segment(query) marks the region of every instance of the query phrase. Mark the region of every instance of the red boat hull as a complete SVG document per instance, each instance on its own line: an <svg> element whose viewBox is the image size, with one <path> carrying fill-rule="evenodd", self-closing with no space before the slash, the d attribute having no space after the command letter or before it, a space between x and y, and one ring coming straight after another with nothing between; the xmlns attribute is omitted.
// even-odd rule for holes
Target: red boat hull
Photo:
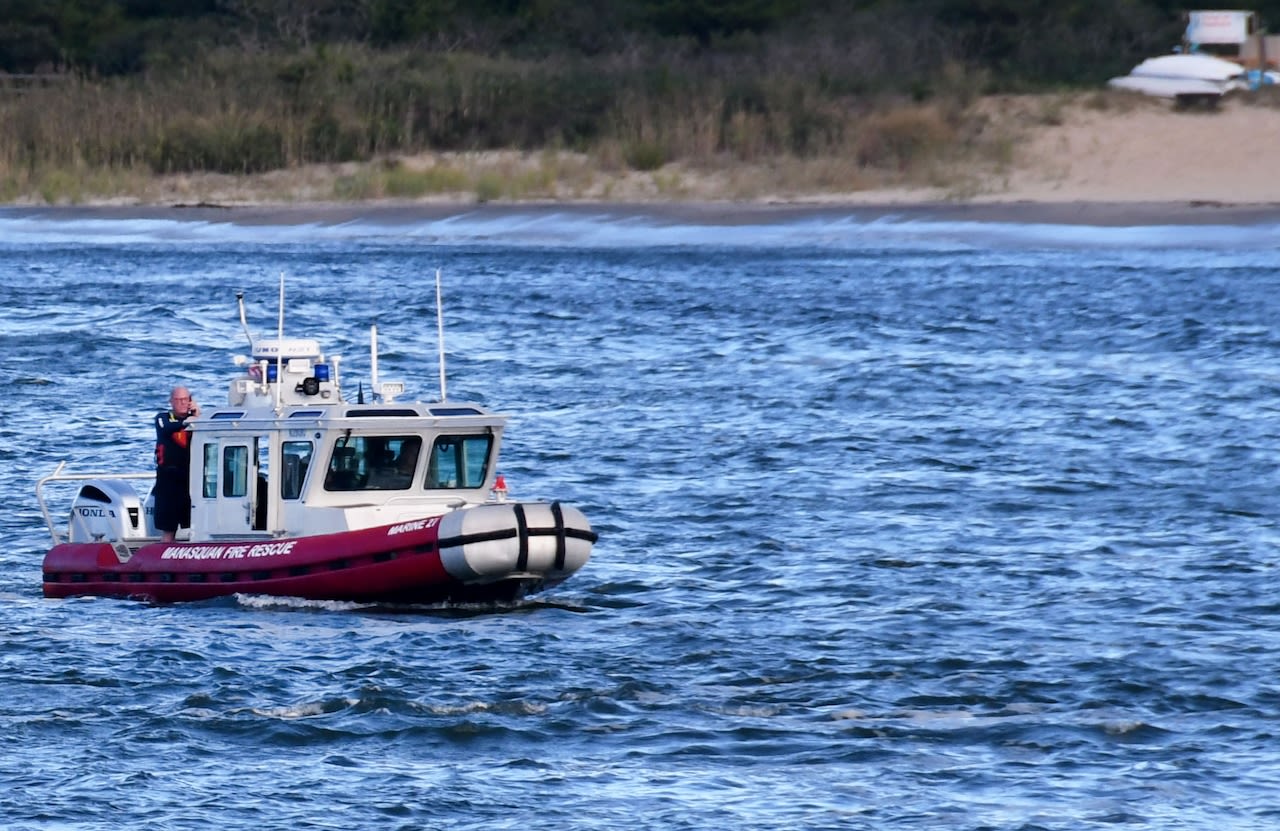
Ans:
<svg viewBox="0 0 1280 831"><path fill-rule="evenodd" d="M204 600L236 594L283 596L314 600L405 603L473 602L507 601L560 582L569 575L514 573L494 580L463 582L448 572L442 559L438 517L395 525L316 536L268 540L151 543L133 552L121 542L62 543L49 551L43 563L43 586L45 597L102 596L145 600L161 603ZM444 547L461 544L454 539L444 541Z"/></svg>

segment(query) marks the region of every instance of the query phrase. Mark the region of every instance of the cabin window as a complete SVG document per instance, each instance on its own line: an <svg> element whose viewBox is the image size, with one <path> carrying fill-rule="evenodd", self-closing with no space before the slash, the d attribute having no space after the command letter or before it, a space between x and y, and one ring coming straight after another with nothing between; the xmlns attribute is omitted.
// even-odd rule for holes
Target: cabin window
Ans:
<svg viewBox="0 0 1280 831"><path fill-rule="evenodd" d="M216 443L204 444L203 457L202 496L207 499L217 498L218 447Z"/></svg>
<svg viewBox="0 0 1280 831"><path fill-rule="evenodd" d="M281 498L290 500L297 499L301 496L303 485L310 462L313 450L313 443L309 441L284 441L282 445L282 457Z"/></svg>
<svg viewBox="0 0 1280 831"><path fill-rule="evenodd" d="M222 494L226 497L242 497L248 494L249 447L241 445L224 447L222 471L223 487Z"/></svg>
<svg viewBox="0 0 1280 831"><path fill-rule="evenodd" d="M403 490L412 487L423 441L417 436L347 436L336 442L325 479L325 489L329 491L395 490Z"/></svg>
<svg viewBox="0 0 1280 831"><path fill-rule="evenodd" d="M467 488L481 488L486 480L492 443L492 435L473 435L469 436L438 436L429 455L425 484L426 489Z"/></svg>

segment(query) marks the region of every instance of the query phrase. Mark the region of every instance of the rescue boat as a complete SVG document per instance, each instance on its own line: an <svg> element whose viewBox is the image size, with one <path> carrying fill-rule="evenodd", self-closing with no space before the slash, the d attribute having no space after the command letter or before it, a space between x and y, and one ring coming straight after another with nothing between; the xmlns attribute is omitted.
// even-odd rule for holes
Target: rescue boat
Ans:
<svg viewBox="0 0 1280 831"><path fill-rule="evenodd" d="M371 403L343 400L339 357L326 358L316 339L283 337L263 338L249 333L243 294L236 299L251 354L238 356L225 405L205 408L190 422L192 522L171 542L163 542L153 523L154 495L134 487L155 473L71 473L63 463L36 485L37 498L54 543L42 562L45 597L104 596L162 603L203 600L238 594L383 604L489 603L515 600L561 583L587 563L597 535L579 509L557 502L509 500L497 463L507 417L476 403L447 400L442 334L439 402L402 403L403 383L377 381L377 328L371 329ZM74 494L65 532L57 530L47 503L46 489L57 483Z"/></svg>

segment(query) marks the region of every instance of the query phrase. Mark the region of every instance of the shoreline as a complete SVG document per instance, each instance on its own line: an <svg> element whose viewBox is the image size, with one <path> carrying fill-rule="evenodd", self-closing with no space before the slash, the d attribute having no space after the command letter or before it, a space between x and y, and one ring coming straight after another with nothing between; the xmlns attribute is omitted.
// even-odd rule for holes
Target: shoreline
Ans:
<svg viewBox="0 0 1280 831"><path fill-rule="evenodd" d="M308 166L258 175L174 174L117 182L113 195L90 196L91 190L47 202L34 194L0 206L0 217L121 220L142 219L259 225L334 224L361 221L393 225L471 218L559 214L688 224L739 225L803 221L906 221L1114 227L1280 225L1280 190L1271 144L1280 130L1280 99L1232 100L1211 112L1184 112L1161 102L1131 96L1059 97L996 96L981 102L991 140L1007 140L1007 154L997 162L971 157L942 162L927 176L870 179L856 175L849 159L825 159L816 167L799 171L777 159L704 170L674 162L654 172L592 168L590 160L574 154L547 155L512 151L425 155L397 160L406 171L423 171L439 166L465 174L449 191L393 197L385 181L378 185L382 162ZM533 172L550 177L534 191L479 188L484 177L519 180ZM360 193L345 191L339 184L365 176L375 183Z"/></svg>
<svg viewBox="0 0 1280 831"><path fill-rule="evenodd" d="M1237 226L1280 224L1280 203L1228 203L1205 200L1112 202L1100 201L881 201L836 198L817 201L762 201L744 202L697 201L645 202L613 201L533 201L523 202L409 201L219 204L24 206L0 206L0 219L36 219L111 221L146 220L221 223L240 225L336 225L353 222L373 222L386 225L405 225L463 217L495 219L529 214L642 219L668 224L739 225L815 220L908 221L1119 227L1233 225Z"/></svg>

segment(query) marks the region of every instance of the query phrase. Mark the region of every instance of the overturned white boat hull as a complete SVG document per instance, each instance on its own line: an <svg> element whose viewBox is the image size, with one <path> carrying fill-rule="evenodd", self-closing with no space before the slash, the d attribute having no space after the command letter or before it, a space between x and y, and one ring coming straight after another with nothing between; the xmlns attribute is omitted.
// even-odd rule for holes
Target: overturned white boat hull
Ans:
<svg viewBox="0 0 1280 831"><path fill-rule="evenodd" d="M1111 79L1108 83L1111 88L1136 92L1155 97L1173 99L1189 96L1197 96L1219 98L1224 94L1223 86L1216 82L1195 79L1177 78L1166 78L1130 75Z"/></svg>
<svg viewBox="0 0 1280 831"><path fill-rule="evenodd" d="M1112 78L1107 82L1110 87L1162 98L1189 100L1216 100L1227 93L1248 88L1246 70L1240 64L1207 55L1167 55L1145 60L1134 68L1128 75Z"/></svg>

